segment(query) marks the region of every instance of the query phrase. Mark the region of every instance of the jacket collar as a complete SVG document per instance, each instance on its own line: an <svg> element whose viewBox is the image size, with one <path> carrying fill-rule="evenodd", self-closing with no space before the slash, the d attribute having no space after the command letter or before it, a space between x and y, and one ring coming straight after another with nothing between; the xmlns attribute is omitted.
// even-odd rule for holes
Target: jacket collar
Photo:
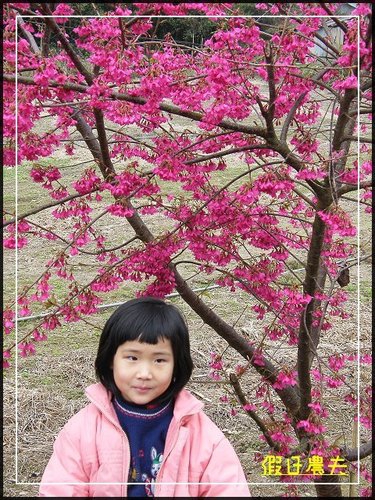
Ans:
<svg viewBox="0 0 375 500"><path fill-rule="evenodd" d="M177 421L180 421L184 416L192 415L197 413L203 409L204 404L200 401L187 390L186 389L182 389L177 396L174 407L174 416Z"/></svg>
<svg viewBox="0 0 375 500"><path fill-rule="evenodd" d="M113 408L111 394L100 382L87 387L85 393L89 400L104 414L111 420L118 421ZM179 421L186 416L198 413L204 406L202 402L201 402L187 390L183 389L177 396L174 407L174 418Z"/></svg>
<svg viewBox="0 0 375 500"><path fill-rule="evenodd" d="M85 393L88 398L102 414L106 416L109 420L117 426L120 426L114 409L112 403L112 396L110 392L100 383L95 383L86 388Z"/></svg>

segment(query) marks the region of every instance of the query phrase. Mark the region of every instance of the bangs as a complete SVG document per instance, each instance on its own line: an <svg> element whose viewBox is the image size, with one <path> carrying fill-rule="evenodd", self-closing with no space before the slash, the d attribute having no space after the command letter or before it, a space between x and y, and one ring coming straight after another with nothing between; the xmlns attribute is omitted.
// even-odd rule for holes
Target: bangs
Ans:
<svg viewBox="0 0 375 500"><path fill-rule="evenodd" d="M180 319L173 314L166 314L165 308L158 308L152 303L152 314L149 314L146 307L142 315L139 314L139 310L130 308L127 312L126 316L120 316L113 326L113 334L116 339L115 342L118 346L127 341L138 341L142 343L157 344L159 340L172 340L180 337L180 333L182 325Z"/></svg>

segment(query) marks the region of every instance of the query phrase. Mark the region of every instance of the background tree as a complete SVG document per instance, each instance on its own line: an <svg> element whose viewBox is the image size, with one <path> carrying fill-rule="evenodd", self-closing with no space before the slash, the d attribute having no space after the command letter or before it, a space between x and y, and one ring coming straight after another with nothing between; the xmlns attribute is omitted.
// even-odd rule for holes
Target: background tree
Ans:
<svg viewBox="0 0 375 500"><path fill-rule="evenodd" d="M283 472L287 470L285 458L298 455L306 468L311 455L322 457L323 475L309 474L319 496L341 496L340 485L328 485L332 456L342 456L354 472L359 460L371 454L371 443L364 440L354 449L342 448L327 438L328 401L331 388L345 387L344 397L355 420L358 404L361 411L360 425L369 428L370 391L358 395L348 376L358 361L358 353L349 350L326 356L318 351L320 340L337 320L347 318L345 290L351 269L368 256L359 252L350 208L351 194L360 191L360 203L368 210L371 182L367 128L371 112L371 12L368 4L360 4L349 19L336 16L337 4L257 4L266 14L260 18L215 18L219 13L235 13L232 4L131 4L113 4L110 18L70 20L75 4L8 4L5 9L4 49L5 165L15 164L15 108L18 116L17 162L49 196L49 203L18 213L4 212L5 251L17 248L20 260L24 248L34 243L58 245L40 274L17 292L17 304L10 302L4 310L4 331L12 339L16 311L20 317L48 311L31 329L19 332L18 342L10 340L3 353L6 367L17 347L22 357L34 353L37 344L63 323L78 321L96 313L100 304L126 283L139 283L138 293L164 297L174 291L245 361L235 368L226 365L224 353L211 353L212 377L228 377L241 408L255 421L272 454L280 457ZM191 286L197 276L230 292L242 291L249 297L245 315L255 317L263 327L262 339L226 322ZM201 30L216 28L203 46L187 51L173 39L181 21L176 17L163 24L175 32L158 41L163 25L136 15L189 15L192 11L204 13L210 20L202 18ZM281 344L291 347L289 362L270 359L268 345ZM63 146L72 163L60 169L51 160L55 151ZM337 46L333 36L318 33L327 16L331 27L340 31L343 43ZM258 387L246 393L242 382L250 369L258 374ZM54 120L53 127L39 133L33 127L46 111ZM115 219L119 240L108 241L105 227ZM76 267L81 258L91 263L90 271L78 276ZM43 226L37 216L48 209L53 223ZM185 23L184 38L200 24L196 19ZM83 162L79 155L83 145L91 156ZM369 363L369 355L362 350L360 363ZM16 59L15 25L19 26ZM185 118L183 126L176 123L176 117ZM15 80L19 88L15 104ZM317 55L317 46L326 50Z"/></svg>

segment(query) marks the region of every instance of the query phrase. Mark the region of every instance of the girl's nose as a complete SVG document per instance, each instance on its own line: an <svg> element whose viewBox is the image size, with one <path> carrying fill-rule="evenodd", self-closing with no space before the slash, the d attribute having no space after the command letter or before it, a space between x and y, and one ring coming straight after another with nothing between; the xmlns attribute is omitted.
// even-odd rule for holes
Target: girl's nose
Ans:
<svg viewBox="0 0 375 500"><path fill-rule="evenodd" d="M140 365L137 373L137 377L140 378L144 379L148 379L152 377L152 374L149 366L145 362L145 364Z"/></svg>

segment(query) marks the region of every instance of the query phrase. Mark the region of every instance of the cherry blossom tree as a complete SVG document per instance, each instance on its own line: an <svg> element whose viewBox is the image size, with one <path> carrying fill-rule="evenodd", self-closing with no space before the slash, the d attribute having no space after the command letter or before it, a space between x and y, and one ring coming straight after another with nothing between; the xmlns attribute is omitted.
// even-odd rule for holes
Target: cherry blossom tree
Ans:
<svg viewBox="0 0 375 500"><path fill-rule="evenodd" d="M252 418L273 456L286 457L319 455L326 473L332 456L341 455L350 470L359 472L366 481L370 475L360 461L371 453L371 443L363 439L355 449L340 446L326 438L329 395L339 387L346 389L344 399L355 421L358 407L364 437L370 426L371 390L363 388L359 395L347 374L372 363L369 352L345 351L326 356L319 349L322 335L329 336L336 322L348 318L346 285L355 266L368 256L359 252L355 214L347 207L359 205L365 215L370 213L371 181L370 141L367 133L371 115L371 6L360 3L349 17L340 16L337 3L256 4L260 16L242 18L232 4L176 3L111 4L105 16L72 18L74 4L8 3L5 7L4 52L4 164L29 171L30 183L37 183L45 194L44 203L20 214L5 210L3 218L5 252L22 252L31 245L55 245L37 279L17 291L17 303L7 303L3 315L7 344L3 353L4 367L10 366L16 348L21 356L31 356L54 329L96 313L112 292L136 282L138 293L164 297L174 292L220 337L244 359L237 367L228 366L222 353L212 352L209 362L212 378L228 377L240 407ZM217 314L191 284L191 277L198 275L227 294L240 291L248 296L246 313L263 325L262 339L229 324L224 317ZM154 38L157 16L187 16L193 14L210 17L216 31L200 48L179 44L170 32L161 40ZM304 480L314 482L318 496L341 496L340 484L330 484L332 476L307 474ZM43 313L38 324L14 339L16 310L19 317ZM284 365L269 357L266 345L289 345L292 362ZM258 375L256 391L247 394L240 380L248 370ZM77 258L93 263L85 281L75 273ZM33 126L47 114L54 126L42 133ZM62 169L54 159L55 151L63 149L70 164ZM105 228L110 220L121 239L112 242ZM297 477L283 476L293 494ZM48 212L52 223L44 226L37 217ZM65 283L62 294L55 291L57 282ZM87 155L85 163L78 156L83 150Z"/></svg>

